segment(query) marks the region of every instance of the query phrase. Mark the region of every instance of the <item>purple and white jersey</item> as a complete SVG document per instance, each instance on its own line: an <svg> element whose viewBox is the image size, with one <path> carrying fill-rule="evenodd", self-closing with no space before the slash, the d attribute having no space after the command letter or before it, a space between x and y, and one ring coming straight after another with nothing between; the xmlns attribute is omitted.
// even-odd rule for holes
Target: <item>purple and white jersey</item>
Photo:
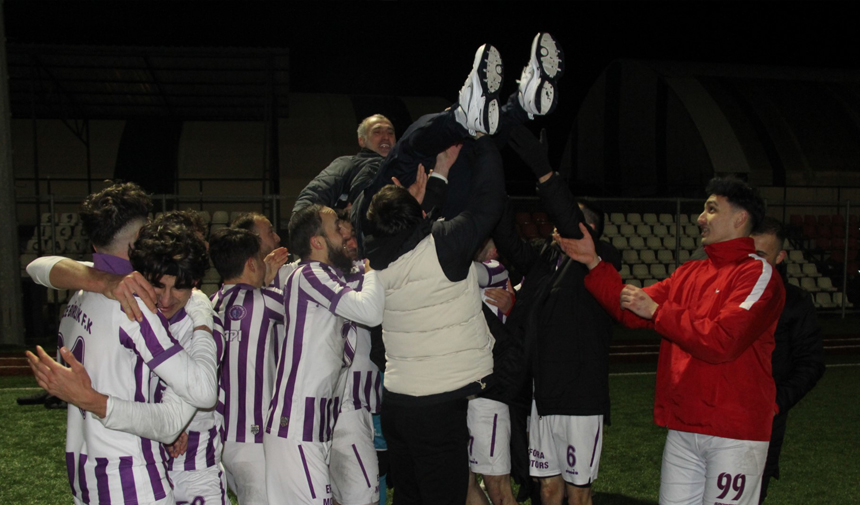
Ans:
<svg viewBox="0 0 860 505"><path fill-rule="evenodd" d="M197 470L217 465L220 461L222 446L220 431L224 421L220 415L214 407L208 409L198 409L185 429L188 435L187 447L186 452L176 458L171 458L165 450L163 454L170 471ZM194 337L194 323L183 307L169 321L169 330L183 347L188 347ZM224 344L222 335L219 331L219 322L216 315L213 331L213 337L216 343L216 362L221 362L224 351ZM155 387L153 397L156 402L160 402L167 384L160 380Z"/></svg>
<svg viewBox="0 0 860 505"><path fill-rule="evenodd" d="M224 285L213 297L214 307L222 327L221 332L226 342L226 347L220 375L219 410L224 417L224 440L234 442L262 443L264 421L272 396L276 362L277 330L283 333L284 313L283 294L279 289L271 288L257 289L247 284Z"/></svg>
<svg viewBox="0 0 860 505"><path fill-rule="evenodd" d="M482 289L482 299L487 306L497 315L502 322L505 322L506 316L499 308L487 302L486 289L495 288L505 289L509 278L508 272L502 264L495 260L488 260L482 263L474 262L478 272L479 285Z"/></svg>
<svg viewBox="0 0 860 505"><path fill-rule="evenodd" d="M277 288L282 291L285 291L287 279L292 272L298 267L299 263L300 262L296 261L295 262L287 263L281 266L278 270L273 280L269 285L269 287Z"/></svg>
<svg viewBox="0 0 860 505"><path fill-rule="evenodd" d="M298 442L328 442L331 437L332 427L341 405L341 399L346 377L345 370L350 366L355 354L356 322L376 326L381 323L384 294L374 271L365 275L361 293L347 286L341 271L329 265L315 261L300 262L300 265L287 279L285 295L286 336L277 367L275 390L268 412L266 432Z"/></svg>
<svg viewBox="0 0 860 505"><path fill-rule="evenodd" d="M150 392L156 380L149 370L168 364L170 358L183 350L178 341L170 335L167 322L161 314L153 314L140 302L144 319L140 323L129 321L117 301L111 300L98 293L79 291L70 300L60 322L59 335L61 341L85 367L95 389L106 395L135 402L152 402ZM69 482L74 496L82 502L93 504L153 502L165 498L171 490L158 443L138 436L105 428L92 414L70 405L68 412L66 459ZM96 269L125 275L132 270L127 260L98 254L93 256Z"/></svg>
<svg viewBox="0 0 860 505"><path fill-rule="evenodd" d="M347 372L346 384L341 409L343 411L364 409L376 414L380 413L382 393L381 378L378 367L370 360L371 342L370 330L366 325L356 324L355 328L356 334L356 350L352 363ZM362 289L364 274L364 261L356 261L352 271L345 279L348 286L357 291Z"/></svg>

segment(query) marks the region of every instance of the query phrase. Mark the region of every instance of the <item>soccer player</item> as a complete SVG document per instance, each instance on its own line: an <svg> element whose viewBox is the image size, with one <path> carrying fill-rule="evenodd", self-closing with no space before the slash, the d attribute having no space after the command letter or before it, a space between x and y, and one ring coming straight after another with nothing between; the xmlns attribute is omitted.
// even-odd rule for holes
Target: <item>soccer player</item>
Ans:
<svg viewBox="0 0 860 505"><path fill-rule="evenodd" d="M373 415L380 413L382 377L378 368L371 360L371 328L357 323L354 327L356 335L355 353L350 366L346 373L346 381L339 415L333 429L330 465L333 498L339 505L367 505L379 502L381 493L380 478L384 473L376 473L380 467L374 442L374 428ZM339 213L338 227L343 239L343 249L353 263L352 270L344 277L348 286L356 291L361 291L364 277L364 262L358 258L357 244L352 226L348 219L348 212Z"/></svg>
<svg viewBox="0 0 860 505"><path fill-rule="evenodd" d="M141 322L130 322L118 303L98 293L79 291L71 299L60 323L61 355L77 367L78 377L84 371L93 392L83 401L72 401L78 408L69 408L66 453L70 485L76 503L105 503L121 500L143 503L173 503L174 499L158 447L152 440L118 430L158 433L162 423L143 423L135 429L137 405L154 401L151 394L157 376L168 383L177 396L193 407L208 408L214 405L216 396L215 367L215 343L210 333L196 334L186 352L168 331L162 316L140 307ZM125 275L133 271L129 261L130 249L150 209L150 198L136 185L128 183L109 187L88 197L82 207L81 217L85 229L95 248L94 267L103 274ZM161 278L171 276L179 287L204 274L208 261L203 244L198 241L199 247L194 247L170 266L158 261L147 263L147 271ZM57 376L65 370L39 349L39 358L28 352L30 363L42 387L53 387ZM65 289L63 275L47 274L51 283ZM164 442L174 440L179 431L174 431ZM168 414L177 412L168 405Z"/></svg>
<svg viewBox="0 0 860 505"><path fill-rule="evenodd" d="M213 264L224 280L223 287L212 297L226 345L221 371L219 410L224 417L223 431L224 447L222 459L229 487L233 489L242 505L264 505L268 503L266 487L266 460L263 445L263 429L266 413L271 400L276 360L276 328L283 325L284 319L283 293L277 288L263 287L266 271L259 236L250 231L237 228L225 228L215 233L211 239L210 254Z"/></svg>
<svg viewBox="0 0 860 505"><path fill-rule="evenodd" d="M786 252L782 249L786 236L783 224L771 217L766 217L752 234L757 254L768 261L780 275L786 294L785 306L779 319L775 333L775 346L772 356L772 371L776 386L776 401L780 412L774 417L772 432L761 487L760 504L766 499L769 481L772 477L779 479L779 459L785 435L788 411L795 405L814 387L825 371L823 346L820 327L811 295L800 287L792 285L785 280L784 263Z"/></svg>
<svg viewBox="0 0 860 505"><path fill-rule="evenodd" d="M697 221L708 259L684 263L667 279L645 289L622 285L620 275L596 254L591 236L585 232L580 240L557 237L565 252L591 270L584 280L587 288L613 316L627 326L652 328L662 335L656 385L654 414L655 424L669 428L661 472L660 504L718 503L757 504L774 416L778 409L771 365L775 328L785 300L784 285L769 263L757 255L750 233L764 218L764 202L752 188L736 178L714 178L705 190L709 196Z"/></svg>
<svg viewBox="0 0 860 505"><path fill-rule="evenodd" d="M269 409L263 440L266 454L266 483L270 503L327 503L331 498L331 485L327 457L331 447L332 426L339 411L346 373L355 353L355 323L373 326L381 323L384 297L375 272L366 267L361 293L347 286L343 274L352 268L352 262L343 249L343 238L338 230L336 214L332 209L313 204L296 213L289 222L290 247L301 259L298 268L287 277L285 293L286 338L279 356L274 393Z"/></svg>
<svg viewBox="0 0 860 505"><path fill-rule="evenodd" d="M249 212L238 217L232 222L231 227L251 231L257 234L261 241L261 252L267 267L264 285L277 288L283 291L287 277L296 267L295 263L285 264L289 254L287 248L281 246L281 240L268 218L261 214L254 212Z"/></svg>

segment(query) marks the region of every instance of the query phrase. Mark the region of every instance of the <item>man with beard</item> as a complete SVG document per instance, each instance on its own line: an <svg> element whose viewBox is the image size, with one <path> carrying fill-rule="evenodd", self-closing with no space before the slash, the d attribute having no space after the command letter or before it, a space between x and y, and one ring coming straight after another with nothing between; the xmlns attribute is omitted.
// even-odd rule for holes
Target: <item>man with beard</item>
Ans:
<svg viewBox="0 0 860 505"><path fill-rule="evenodd" d="M266 267L266 272L264 280L266 286L274 287L283 290L287 277L295 268L294 264L284 265L289 253L286 247L281 247L281 239L268 218L258 212L249 212L238 216L229 227L251 231L259 236L261 244L261 251Z"/></svg>
<svg viewBox="0 0 860 505"><path fill-rule="evenodd" d="M290 219L289 230L292 250L301 258L297 269L286 279L285 293L286 333L277 368L274 394L269 409L264 438L267 490L270 503L329 503L332 497L328 463L333 425L339 411L346 377L345 370L350 365L355 354L355 323L373 326L381 324L384 295L375 273L367 267L361 292L355 291L346 284L343 274L352 268L352 260L345 254L336 214L331 208L311 204L297 213Z"/></svg>

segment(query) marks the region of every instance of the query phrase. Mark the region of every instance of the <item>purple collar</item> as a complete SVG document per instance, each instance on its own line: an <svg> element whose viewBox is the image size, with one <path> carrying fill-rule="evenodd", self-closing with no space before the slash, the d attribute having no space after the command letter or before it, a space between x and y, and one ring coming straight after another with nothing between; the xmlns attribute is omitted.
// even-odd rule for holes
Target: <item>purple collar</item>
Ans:
<svg viewBox="0 0 860 505"><path fill-rule="evenodd" d="M127 275L133 272L134 270L129 260L110 255L98 253L94 253L93 258L94 268L100 271L121 275Z"/></svg>

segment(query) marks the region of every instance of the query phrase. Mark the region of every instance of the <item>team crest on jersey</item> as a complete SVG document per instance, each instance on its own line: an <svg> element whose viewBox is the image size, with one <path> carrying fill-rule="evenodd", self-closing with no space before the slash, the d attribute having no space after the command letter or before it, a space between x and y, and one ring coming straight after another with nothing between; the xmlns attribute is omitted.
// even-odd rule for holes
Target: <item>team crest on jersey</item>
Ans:
<svg viewBox="0 0 860 505"><path fill-rule="evenodd" d="M285 416L282 416L280 420L280 426L283 427L287 427L289 423L289 417Z"/></svg>
<svg viewBox="0 0 860 505"><path fill-rule="evenodd" d="M239 305L234 305L228 309L227 314L228 318L232 320L241 320L245 318L247 314L246 310L243 306Z"/></svg>
<svg viewBox="0 0 860 505"><path fill-rule="evenodd" d="M252 425L250 428L250 432L254 435L258 434L260 432L260 428L259 425Z"/></svg>

